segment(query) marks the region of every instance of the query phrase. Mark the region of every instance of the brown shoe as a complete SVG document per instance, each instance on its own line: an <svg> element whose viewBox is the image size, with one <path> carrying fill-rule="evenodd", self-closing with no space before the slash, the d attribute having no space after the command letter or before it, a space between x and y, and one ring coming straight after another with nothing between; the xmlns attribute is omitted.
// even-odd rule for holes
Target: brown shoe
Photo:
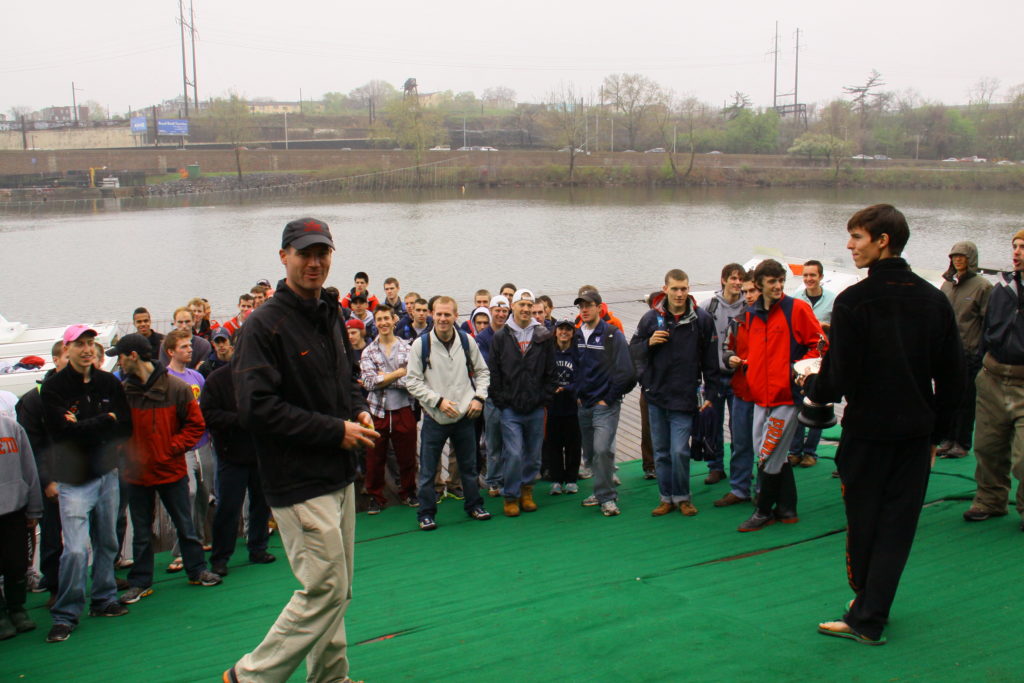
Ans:
<svg viewBox="0 0 1024 683"><path fill-rule="evenodd" d="M538 507L533 498L533 485L525 485L521 487L521 492L519 500L519 507L524 512L531 512L536 511Z"/></svg>
<svg viewBox="0 0 1024 683"><path fill-rule="evenodd" d="M678 504L679 512L685 516L694 516L698 514L698 509L689 501L683 501Z"/></svg>
<svg viewBox="0 0 1024 683"><path fill-rule="evenodd" d="M666 502L660 502L658 506L651 511L651 515L656 517L665 515L673 511L675 507L672 503Z"/></svg>
<svg viewBox="0 0 1024 683"><path fill-rule="evenodd" d="M505 499L503 510L505 516L512 517L520 516L520 507L518 499Z"/></svg>
<svg viewBox="0 0 1024 683"><path fill-rule="evenodd" d="M815 466L817 463L817 457L810 455L805 455L800 459L799 466L805 468Z"/></svg>
<svg viewBox="0 0 1024 683"><path fill-rule="evenodd" d="M741 498L730 491L724 496L713 503L714 507L722 507L731 506L740 503L749 503L751 498Z"/></svg>
<svg viewBox="0 0 1024 683"><path fill-rule="evenodd" d="M719 470L711 470L703 482L708 485L712 485L724 480L726 476L724 472Z"/></svg>
<svg viewBox="0 0 1024 683"><path fill-rule="evenodd" d="M789 454L787 457L788 462L794 467L799 466L802 458L799 454Z"/></svg>

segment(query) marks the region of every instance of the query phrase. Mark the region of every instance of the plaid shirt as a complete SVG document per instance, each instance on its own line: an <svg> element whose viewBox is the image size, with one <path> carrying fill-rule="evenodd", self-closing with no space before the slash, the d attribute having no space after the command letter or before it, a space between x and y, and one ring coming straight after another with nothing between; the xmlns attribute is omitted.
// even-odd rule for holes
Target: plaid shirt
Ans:
<svg viewBox="0 0 1024 683"><path fill-rule="evenodd" d="M402 377L386 386L378 388L377 383L382 376L396 369L407 366L411 343L396 337L392 351L393 355L391 361L392 370L388 369L388 360L377 338L369 343L363 351L360 363L363 386L368 395L367 400L370 413L375 417L382 418L386 416L386 411L394 409L386 405L388 392L392 390L406 392L406 377Z"/></svg>

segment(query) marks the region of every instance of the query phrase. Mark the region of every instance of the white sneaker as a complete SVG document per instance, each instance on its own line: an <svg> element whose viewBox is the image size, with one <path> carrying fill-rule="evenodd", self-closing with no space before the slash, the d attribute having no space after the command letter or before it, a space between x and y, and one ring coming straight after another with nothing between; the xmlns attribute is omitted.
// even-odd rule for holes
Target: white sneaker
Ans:
<svg viewBox="0 0 1024 683"><path fill-rule="evenodd" d="M575 483L566 483L564 487L564 494L574 494L578 493L578 485Z"/></svg>
<svg viewBox="0 0 1024 683"><path fill-rule="evenodd" d="M559 482L554 482L550 488L549 495L560 495L562 492L562 486Z"/></svg>
<svg viewBox="0 0 1024 683"><path fill-rule="evenodd" d="M604 516L615 516L620 514L620 510L617 505L615 501L607 501L601 504L601 511Z"/></svg>
<svg viewBox="0 0 1024 683"><path fill-rule="evenodd" d="M579 470L578 478L582 480L583 479L587 479L592 478L593 474L591 469L585 465L582 465Z"/></svg>
<svg viewBox="0 0 1024 683"><path fill-rule="evenodd" d="M618 475L613 475L613 483L616 487L621 485L621 481Z"/></svg>
<svg viewBox="0 0 1024 683"><path fill-rule="evenodd" d="M600 505L600 503L594 494L584 499L581 503L582 506L591 507Z"/></svg>

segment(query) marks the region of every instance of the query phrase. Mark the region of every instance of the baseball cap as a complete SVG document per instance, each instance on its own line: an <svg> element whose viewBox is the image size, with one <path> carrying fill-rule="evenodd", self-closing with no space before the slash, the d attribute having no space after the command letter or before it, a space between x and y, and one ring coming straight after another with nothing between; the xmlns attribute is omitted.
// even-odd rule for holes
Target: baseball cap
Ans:
<svg viewBox="0 0 1024 683"><path fill-rule="evenodd" d="M496 295L490 300L489 308L502 307L509 308L510 306L508 299L502 295Z"/></svg>
<svg viewBox="0 0 1024 683"><path fill-rule="evenodd" d="M152 352L152 347L146 337L136 333L132 333L123 336L110 348L105 353L106 356L112 357L122 355L128 355L134 351L144 360L150 360Z"/></svg>
<svg viewBox="0 0 1024 683"><path fill-rule="evenodd" d="M575 328L575 322L569 319L562 319L557 321L555 325L556 328L563 327Z"/></svg>
<svg viewBox="0 0 1024 683"><path fill-rule="evenodd" d="M90 332L93 336L97 336L97 332L89 326L85 324L76 324L68 327L64 332L62 338L65 345L71 344L85 334Z"/></svg>
<svg viewBox="0 0 1024 683"><path fill-rule="evenodd" d="M328 225L320 220L309 218L301 218L290 222L286 225L282 235L282 249L292 246L296 249L303 249L315 244L325 244L333 250L335 246Z"/></svg>
<svg viewBox="0 0 1024 683"><path fill-rule="evenodd" d="M573 305L577 306L584 302L590 302L600 306L603 302L599 293L592 291L586 291L576 298Z"/></svg>
<svg viewBox="0 0 1024 683"><path fill-rule="evenodd" d="M221 326L213 330L211 337L211 341L222 338L230 340L231 338L231 334L225 327Z"/></svg>
<svg viewBox="0 0 1024 683"><path fill-rule="evenodd" d="M368 299L366 295L361 293L356 293L351 295L349 299L350 303L368 303Z"/></svg>
<svg viewBox="0 0 1024 683"><path fill-rule="evenodd" d="M519 289L514 292L512 299L512 305L522 300L528 300L532 302L535 298L531 290L525 289Z"/></svg>
<svg viewBox="0 0 1024 683"><path fill-rule="evenodd" d="M355 318L351 318L346 323L346 328L353 328L363 330L365 329L365 325L363 321Z"/></svg>

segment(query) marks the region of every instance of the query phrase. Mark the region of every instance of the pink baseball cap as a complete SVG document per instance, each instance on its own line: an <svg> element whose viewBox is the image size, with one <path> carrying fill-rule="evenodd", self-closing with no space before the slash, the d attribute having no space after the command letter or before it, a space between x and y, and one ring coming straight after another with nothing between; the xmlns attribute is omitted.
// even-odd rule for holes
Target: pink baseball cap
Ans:
<svg viewBox="0 0 1024 683"><path fill-rule="evenodd" d="M70 325L65 331L62 338L65 345L71 344L85 334L90 332L93 336L97 336L97 332L89 326L85 324Z"/></svg>

